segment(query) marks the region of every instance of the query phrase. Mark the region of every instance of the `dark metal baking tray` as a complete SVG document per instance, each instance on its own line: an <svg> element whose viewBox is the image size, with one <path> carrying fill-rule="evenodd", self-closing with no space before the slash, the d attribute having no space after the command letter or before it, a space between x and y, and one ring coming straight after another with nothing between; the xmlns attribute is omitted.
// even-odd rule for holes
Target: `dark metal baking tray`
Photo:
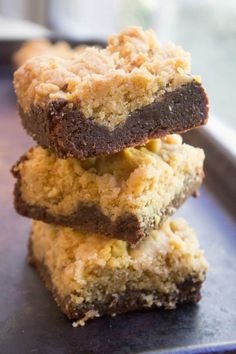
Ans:
<svg viewBox="0 0 236 354"><path fill-rule="evenodd" d="M235 207L236 203L235 182L236 178L235 163L217 143L208 139L208 135L201 129L186 135L186 139L196 145L205 146L207 155L206 166L207 177L199 199L190 198L177 214L186 218L191 226L197 230L202 247L210 264L210 270L202 292L203 298L199 304L182 306L172 311L157 310L119 315L113 318L106 317L92 320L84 327L73 328L71 324L56 306L50 294L45 288L35 270L28 266L26 259L27 251L27 240L30 230L30 221L16 214L13 208L12 197L13 180L9 172L10 167L33 142L22 129L17 113L10 78L6 78L0 81L0 294L0 353L30 353L55 354L66 353L101 354L112 353L116 354L137 353L230 353L236 352L236 238Z"/></svg>

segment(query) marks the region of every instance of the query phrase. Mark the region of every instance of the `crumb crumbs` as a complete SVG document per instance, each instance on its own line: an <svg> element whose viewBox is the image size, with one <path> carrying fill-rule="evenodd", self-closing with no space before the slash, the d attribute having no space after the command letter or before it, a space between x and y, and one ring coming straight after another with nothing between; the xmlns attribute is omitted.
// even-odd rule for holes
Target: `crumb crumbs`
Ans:
<svg viewBox="0 0 236 354"><path fill-rule="evenodd" d="M90 319L97 317L99 317L100 316L98 311L94 310L89 310L82 319L75 321L72 323L72 326L75 328L79 326L84 326L86 322Z"/></svg>

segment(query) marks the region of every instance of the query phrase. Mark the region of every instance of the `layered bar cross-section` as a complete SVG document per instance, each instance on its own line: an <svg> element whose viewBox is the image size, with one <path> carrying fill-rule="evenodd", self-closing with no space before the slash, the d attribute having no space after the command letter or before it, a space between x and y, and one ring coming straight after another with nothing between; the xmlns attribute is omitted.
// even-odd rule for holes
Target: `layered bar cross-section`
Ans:
<svg viewBox="0 0 236 354"><path fill-rule="evenodd" d="M109 156L80 160L74 158L60 159L50 150L39 147L32 148L12 169L14 175L17 179L15 190L15 208L22 215L49 223L62 225L91 232L97 232L111 237L125 240L132 244L136 243L142 238L146 236L170 215L191 195L196 194L203 178L203 165L204 155L203 150L183 143L180 135L172 135L164 138L151 140L144 146L136 148L128 148L121 152Z"/></svg>
<svg viewBox="0 0 236 354"><path fill-rule="evenodd" d="M14 80L15 88L18 99L23 126L41 146L50 148L60 157L76 157L81 159L118 152L125 148L145 144L148 140L169 134L181 132L197 127L206 123L208 116L208 100L205 92L198 78L191 75L189 54L174 44L161 45L157 40L153 31L144 31L136 27L131 27L109 38L107 47L103 49L92 47L84 48L71 58L63 58L51 55L38 56L29 60L16 71Z"/></svg>

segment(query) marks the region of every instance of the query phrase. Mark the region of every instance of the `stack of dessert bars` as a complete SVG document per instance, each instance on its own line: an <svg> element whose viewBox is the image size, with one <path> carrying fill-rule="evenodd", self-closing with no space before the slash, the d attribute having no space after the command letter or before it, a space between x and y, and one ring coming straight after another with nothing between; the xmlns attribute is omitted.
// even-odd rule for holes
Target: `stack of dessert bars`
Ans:
<svg viewBox="0 0 236 354"><path fill-rule="evenodd" d="M14 81L23 126L39 145L33 147L13 166L12 171L16 179L15 192L15 208L22 215L33 219L29 245L29 260L35 267L50 290L62 311L77 324L83 325L88 319L107 314L111 315L136 310L155 308L174 309L178 303L197 302L200 298L200 289L207 271L207 264L194 232L183 219L170 220L170 216L192 195L196 195L204 176L203 170L204 150L183 143L181 136L177 134L205 124L208 116L208 102L206 94L198 78L190 75L190 55L174 44L161 45L157 40L153 31L145 31L136 27L129 27L117 35L110 36L106 49L87 47L67 58L49 55L39 56L30 59L15 72Z"/></svg>

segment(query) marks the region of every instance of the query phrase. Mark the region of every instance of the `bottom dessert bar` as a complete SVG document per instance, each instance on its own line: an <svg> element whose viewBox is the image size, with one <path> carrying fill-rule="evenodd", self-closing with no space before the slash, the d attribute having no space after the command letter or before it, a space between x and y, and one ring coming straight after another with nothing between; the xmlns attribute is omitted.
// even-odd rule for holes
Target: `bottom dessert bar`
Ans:
<svg viewBox="0 0 236 354"><path fill-rule="evenodd" d="M130 248L127 242L119 240L106 238L101 235L91 234L83 234L78 231L68 228L46 224L40 221L33 221L32 231L29 245L29 260L36 268L61 309L70 319L77 320L76 324L83 325L88 319L105 315L114 315L120 313L151 308L160 307L167 309L174 309L178 303L197 302L201 298L200 289L205 277L208 267L202 250L200 250L198 241L194 232L182 218L174 221L168 219L158 231L154 231L135 248Z"/></svg>

